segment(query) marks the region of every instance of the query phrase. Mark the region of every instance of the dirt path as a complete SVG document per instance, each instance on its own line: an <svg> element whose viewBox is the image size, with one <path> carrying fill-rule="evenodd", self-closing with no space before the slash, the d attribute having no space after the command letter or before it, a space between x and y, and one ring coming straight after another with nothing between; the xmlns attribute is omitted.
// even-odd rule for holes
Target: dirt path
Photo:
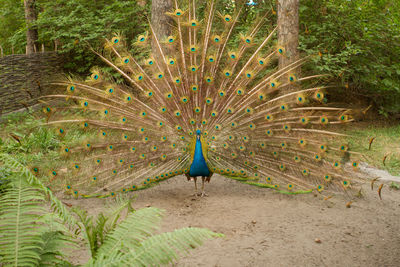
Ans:
<svg viewBox="0 0 400 267"><path fill-rule="evenodd" d="M177 263L177 266L344 266L400 266L400 191L390 190L387 186L383 193L383 200L379 200L376 189L372 192L368 186L364 187L365 197L354 203L350 209L345 207L346 200L340 195L326 201L312 195L292 196L281 195L270 190L244 185L215 175L206 187L209 197L201 198L190 197L193 190L193 184L181 176L146 191L138 192L134 208L141 208L149 205L167 210L161 230L166 231L189 226L204 227L225 234L225 238L210 241ZM79 204L94 213L102 209L105 200L95 199L82 200ZM84 252L76 258L84 262L87 256ZM314 239L320 239L321 243L317 243ZM72 204L78 203L70 200Z"/></svg>

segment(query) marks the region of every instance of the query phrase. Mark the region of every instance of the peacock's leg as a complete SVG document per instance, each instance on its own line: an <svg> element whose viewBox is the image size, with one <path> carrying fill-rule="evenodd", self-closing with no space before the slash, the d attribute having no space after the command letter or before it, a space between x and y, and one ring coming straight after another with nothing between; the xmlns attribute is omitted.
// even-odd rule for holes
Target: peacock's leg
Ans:
<svg viewBox="0 0 400 267"><path fill-rule="evenodd" d="M202 197L207 196L208 196L205 192L205 190L204 190L206 178L208 179L208 177L202 176L202 187L200 196Z"/></svg>
<svg viewBox="0 0 400 267"><path fill-rule="evenodd" d="M195 187L195 191L194 196L197 196L198 194L197 181L197 177L191 177L191 180L195 181L194 182Z"/></svg>

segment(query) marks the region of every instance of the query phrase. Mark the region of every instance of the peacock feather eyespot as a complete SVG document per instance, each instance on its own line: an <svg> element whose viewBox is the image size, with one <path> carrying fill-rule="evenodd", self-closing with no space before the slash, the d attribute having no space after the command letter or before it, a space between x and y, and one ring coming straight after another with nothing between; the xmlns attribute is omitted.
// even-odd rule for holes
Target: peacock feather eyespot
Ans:
<svg viewBox="0 0 400 267"><path fill-rule="evenodd" d="M172 36L170 36L167 38L169 43L173 43L175 40L176 39Z"/></svg>
<svg viewBox="0 0 400 267"><path fill-rule="evenodd" d="M139 35L138 37L138 41L141 43L145 42L146 40L146 36L144 35Z"/></svg>
<svg viewBox="0 0 400 267"><path fill-rule="evenodd" d="M348 115L341 115L339 118L339 120L343 122L347 122L349 118Z"/></svg>
<svg viewBox="0 0 400 267"><path fill-rule="evenodd" d="M211 116L214 117L216 117L218 114L218 112L214 110L211 112Z"/></svg>
<svg viewBox="0 0 400 267"><path fill-rule="evenodd" d="M73 85L68 85L67 87L67 91L70 93L74 93L75 91L75 86Z"/></svg>
<svg viewBox="0 0 400 267"><path fill-rule="evenodd" d="M321 144L319 148L321 152L326 152L327 150L327 146L323 144L322 145Z"/></svg>
<svg viewBox="0 0 400 267"><path fill-rule="evenodd" d="M216 130L221 130L222 128L223 127L219 124L216 124L215 127Z"/></svg>
<svg viewBox="0 0 400 267"><path fill-rule="evenodd" d="M190 123L191 125L195 125L196 121L195 119L190 119Z"/></svg>
<svg viewBox="0 0 400 267"><path fill-rule="evenodd" d="M108 148L109 151L113 150L114 146L113 148L113 145L109 145Z"/></svg>
<svg viewBox="0 0 400 267"><path fill-rule="evenodd" d="M339 149L340 149L341 152L347 152L348 150L348 146L346 145L341 145Z"/></svg>
<svg viewBox="0 0 400 267"><path fill-rule="evenodd" d="M325 176L324 174L324 179L326 182L330 182L332 179L331 175L327 174Z"/></svg>
<svg viewBox="0 0 400 267"><path fill-rule="evenodd" d="M185 104L188 103L189 100L188 97L184 96L182 97L181 98L181 102Z"/></svg>
<svg viewBox="0 0 400 267"><path fill-rule="evenodd" d="M289 125L285 125L287 124L283 125L283 127L284 131L288 133L289 132L291 131L291 126Z"/></svg>
<svg viewBox="0 0 400 267"><path fill-rule="evenodd" d="M284 104L280 106L280 110L285 111L289 110L288 109L288 106L285 104Z"/></svg>
<svg viewBox="0 0 400 267"><path fill-rule="evenodd" d="M211 104L213 103L213 99L208 97L208 98L205 99L206 104L210 105Z"/></svg>
<svg viewBox="0 0 400 267"><path fill-rule="evenodd" d="M96 159L96 163L99 164L101 163L101 159Z"/></svg>
<svg viewBox="0 0 400 267"><path fill-rule="evenodd" d="M229 145L227 143L223 143L222 147L223 145L223 149L224 147L225 149L229 148Z"/></svg>
<svg viewBox="0 0 400 267"><path fill-rule="evenodd" d="M213 78L210 76L206 76L205 79L207 83L212 83L213 82Z"/></svg>
<svg viewBox="0 0 400 267"><path fill-rule="evenodd" d="M326 116L322 116L321 118L320 116L320 123L324 125L328 124L329 122L328 118Z"/></svg>
<svg viewBox="0 0 400 267"><path fill-rule="evenodd" d="M161 142L163 142L167 141L168 137L167 139L167 136L162 136L161 138Z"/></svg>
<svg viewBox="0 0 400 267"><path fill-rule="evenodd" d="M155 94L154 93L153 91L150 91L146 92L146 94L147 97L151 97Z"/></svg>
<svg viewBox="0 0 400 267"><path fill-rule="evenodd" d="M271 129L267 129L266 131L266 135L270 137L271 136L273 135L273 131Z"/></svg>
<svg viewBox="0 0 400 267"><path fill-rule="evenodd" d="M265 148L266 146L267 145L263 142L262 142L259 144L261 148Z"/></svg>
<svg viewBox="0 0 400 267"><path fill-rule="evenodd" d="M237 89L237 95L242 96L244 93L245 92L241 89Z"/></svg>
<svg viewBox="0 0 400 267"><path fill-rule="evenodd" d="M160 107L160 111L161 113L165 113L167 110L167 108L165 107Z"/></svg>
<svg viewBox="0 0 400 267"><path fill-rule="evenodd" d="M232 19L233 18L229 15L224 15L226 16L223 16L224 21L226 22L230 22Z"/></svg>
<svg viewBox="0 0 400 267"><path fill-rule="evenodd" d="M316 91L314 95L314 98L319 101L322 101L324 98L324 93L323 93L320 91Z"/></svg>
<svg viewBox="0 0 400 267"><path fill-rule="evenodd" d="M243 40L247 45L252 44L253 40L254 39L250 36L245 36L247 37L243 37Z"/></svg>
<svg viewBox="0 0 400 267"><path fill-rule="evenodd" d="M256 125L254 123L250 123L248 126L250 130L255 130L256 129Z"/></svg>
<svg viewBox="0 0 400 267"><path fill-rule="evenodd" d="M179 125L176 125L175 128L176 130L181 131L182 129L183 128Z"/></svg>
<svg viewBox="0 0 400 267"><path fill-rule="evenodd" d="M131 147L130 151L133 152L137 151L136 150L136 147Z"/></svg>
<svg viewBox="0 0 400 267"><path fill-rule="evenodd" d="M297 163L301 162L301 158L298 156L294 156L294 161Z"/></svg>
<svg viewBox="0 0 400 267"><path fill-rule="evenodd" d="M273 151L272 154L274 158L277 158L279 156L279 152L275 151Z"/></svg>
<svg viewBox="0 0 400 267"><path fill-rule="evenodd" d="M226 91L220 90L218 93L218 94L220 97L224 97L226 93L224 92Z"/></svg>
<svg viewBox="0 0 400 267"><path fill-rule="evenodd" d="M359 165L359 162L355 161L356 162L352 162L352 166L354 169L358 169Z"/></svg>
<svg viewBox="0 0 400 267"><path fill-rule="evenodd" d="M183 15L183 11L180 9L176 9L174 13L177 17L178 15L178 17Z"/></svg>
<svg viewBox="0 0 400 267"><path fill-rule="evenodd" d="M287 148L287 143L285 142L281 142L281 148L283 149Z"/></svg>
<svg viewBox="0 0 400 267"><path fill-rule="evenodd" d="M165 76L164 75L163 73L159 73L156 75L157 79L161 79Z"/></svg>
<svg viewBox="0 0 400 267"><path fill-rule="evenodd" d="M304 176L308 176L310 173L308 169L304 169L303 168L302 173Z"/></svg>
<svg viewBox="0 0 400 267"><path fill-rule="evenodd" d="M228 107L227 110L227 114L233 114L234 113L234 109L230 107Z"/></svg>
<svg viewBox="0 0 400 267"><path fill-rule="evenodd" d="M176 110L174 113L176 117L180 117L181 115L181 111L180 110Z"/></svg>
<svg viewBox="0 0 400 267"><path fill-rule="evenodd" d="M272 182L272 178L269 176L268 175L265 179L267 183L271 183Z"/></svg>
<svg viewBox="0 0 400 267"><path fill-rule="evenodd" d="M208 121L205 119L204 118L201 122L202 125L206 125Z"/></svg>
<svg viewBox="0 0 400 267"><path fill-rule="evenodd" d="M333 167L336 169L339 169L341 166L340 162L336 161L333 163Z"/></svg>
<svg viewBox="0 0 400 267"><path fill-rule="evenodd" d="M253 77L253 73L250 71L249 71L245 72L245 74L246 78L251 79Z"/></svg>
<svg viewBox="0 0 400 267"><path fill-rule="evenodd" d="M343 179L342 184L345 188L348 188L350 186L350 182L346 180L344 180Z"/></svg>
<svg viewBox="0 0 400 267"><path fill-rule="evenodd" d="M305 125L308 124L309 120L308 117L301 117L300 120L301 124Z"/></svg>
<svg viewBox="0 0 400 267"><path fill-rule="evenodd" d="M322 160L322 158L319 154L315 154L314 157L314 159L318 162Z"/></svg>
<svg viewBox="0 0 400 267"><path fill-rule="evenodd" d="M91 180L96 181L97 179L97 177L95 176L91 178L93 179Z"/></svg>
<svg viewBox="0 0 400 267"><path fill-rule="evenodd" d="M145 117L147 116L147 113L144 111L143 110L140 114L140 116L144 118Z"/></svg>
<svg viewBox="0 0 400 267"><path fill-rule="evenodd" d="M119 38L118 37L114 37L113 36L112 41L114 44L118 44L119 42Z"/></svg>
<svg viewBox="0 0 400 267"><path fill-rule="evenodd" d="M270 121L268 122L273 121L273 115L269 114L268 114L266 115L265 116L265 120Z"/></svg>
<svg viewBox="0 0 400 267"><path fill-rule="evenodd" d="M146 143L149 141L149 137L146 136L142 138L142 140L145 144Z"/></svg>
<svg viewBox="0 0 400 267"><path fill-rule="evenodd" d="M253 114L253 110L254 112L253 108L249 107L248 106L245 110L245 113L250 115Z"/></svg>
<svg viewBox="0 0 400 267"><path fill-rule="evenodd" d="M176 84L180 84L181 80L180 78L175 78L175 82Z"/></svg>
<svg viewBox="0 0 400 267"><path fill-rule="evenodd" d="M128 58L124 58L123 61L126 65L127 64L130 62L130 59Z"/></svg>
<svg viewBox="0 0 400 267"><path fill-rule="evenodd" d="M279 168L281 171L285 171L286 169L286 168L285 164L281 164L280 163Z"/></svg>
<svg viewBox="0 0 400 267"><path fill-rule="evenodd" d="M320 192L322 192L324 190L324 186L322 185L318 185L317 187L317 191Z"/></svg>
<svg viewBox="0 0 400 267"><path fill-rule="evenodd" d="M176 144L174 143L172 143L171 146L172 148L176 148Z"/></svg>

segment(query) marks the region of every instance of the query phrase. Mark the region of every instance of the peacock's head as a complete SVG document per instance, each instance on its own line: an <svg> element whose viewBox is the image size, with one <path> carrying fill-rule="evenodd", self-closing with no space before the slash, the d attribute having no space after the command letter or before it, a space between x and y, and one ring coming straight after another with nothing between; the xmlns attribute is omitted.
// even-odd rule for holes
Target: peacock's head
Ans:
<svg viewBox="0 0 400 267"><path fill-rule="evenodd" d="M197 130L196 131L197 139L199 139L201 134L201 130L199 129Z"/></svg>

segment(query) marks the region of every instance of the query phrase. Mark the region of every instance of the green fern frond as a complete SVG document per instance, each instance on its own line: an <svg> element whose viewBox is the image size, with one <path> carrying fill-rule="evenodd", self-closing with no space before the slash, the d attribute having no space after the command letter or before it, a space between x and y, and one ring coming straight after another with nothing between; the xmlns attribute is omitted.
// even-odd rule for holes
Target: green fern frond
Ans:
<svg viewBox="0 0 400 267"><path fill-rule="evenodd" d="M184 228L170 232L152 236L143 241L140 246L134 249L127 247L120 248L120 251L114 251L107 255L99 254L95 262L89 262L87 266L155 266L166 265L175 262L182 255L187 254L189 250L199 247L206 240L218 237L222 237L224 235L215 233L207 229L195 228Z"/></svg>
<svg viewBox="0 0 400 267"><path fill-rule="evenodd" d="M66 259L71 249L77 247L74 241L73 236L70 235L68 230L66 226L62 222L58 215L54 213L48 213L43 216L40 219L41 222L46 225L46 232L43 233L41 237L44 243L41 251L40 260L39 266L71 266Z"/></svg>
<svg viewBox="0 0 400 267"><path fill-rule="evenodd" d="M102 254L106 255L115 251L119 251L123 247L129 247L130 249L134 249L140 246L140 243L153 234L158 227L161 221L162 211L158 209L154 208L144 208L129 214L126 219L119 224L106 238L103 245L101 247L98 252L98 255Z"/></svg>
<svg viewBox="0 0 400 267"><path fill-rule="evenodd" d="M37 265L40 259L40 252L43 246L41 235L45 230L44 225L35 223L39 220L39 215L46 212L42 206L44 199L43 195L37 189L24 186L24 181L23 177L15 177L12 182L13 186L7 190L7 193L0 195L0 256L1 262L8 266L32 266Z"/></svg>
<svg viewBox="0 0 400 267"><path fill-rule="evenodd" d="M224 235L215 233L207 229L197 228L184 228L173 231L153 236L141 243L141 247L133 253L135 254L124 257L123 262L129 265L142 266L153 266L164 265L175 261L179 258L180 254L187 254L189 250L201 246L205 240L218 237L222 237Z"/></svg>

